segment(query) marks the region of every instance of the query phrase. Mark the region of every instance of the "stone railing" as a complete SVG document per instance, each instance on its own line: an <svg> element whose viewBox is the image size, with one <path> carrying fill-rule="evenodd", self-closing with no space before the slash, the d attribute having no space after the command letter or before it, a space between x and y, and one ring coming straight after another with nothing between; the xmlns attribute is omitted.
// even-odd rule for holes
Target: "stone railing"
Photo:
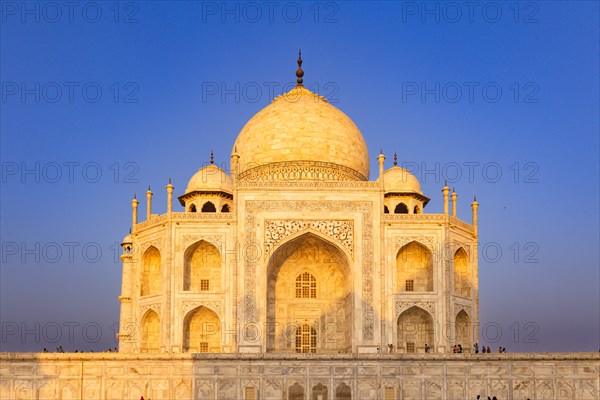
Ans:
<svg viewBox="0 0 600 400"><path fill-rule="evenodd" d="M473 233L473 226L452 216L448 215L440 214L384 214L384 221L398 221L417 222L421 221L425 222L432 221L447 222L451 224L466 230Z"/></svg>
<svg viewBox="0 0 600 400"><path fill-rule="evenodd" d="M149 228L150 227L164 223L168 221L179 222L194 220L205 220L228 221L232 221L235 216L231 213L204 213L200 212L196 213L186 212L172 212L174 213L154 216L147 220L139 223L135 226L137 231Z"/></svg>
<svg viewBox="0 0 600 400"><path fill-rule="evenodd" d="M384 214L384 220L387 221L436 221L443 222L447 220L446 216L442 214Z"/></svg>

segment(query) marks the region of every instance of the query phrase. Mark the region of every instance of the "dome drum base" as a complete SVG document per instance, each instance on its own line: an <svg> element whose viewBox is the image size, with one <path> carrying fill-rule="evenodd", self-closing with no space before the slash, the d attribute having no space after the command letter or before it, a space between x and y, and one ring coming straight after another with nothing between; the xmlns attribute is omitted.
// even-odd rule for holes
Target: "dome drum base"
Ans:
<svg viewBox="0 0 600 400"><path fill-rule="evenodd" d="M297 161L287 161L270 163L246 169L238 175L238 180L259 181L297 181L301 180L312 181L368 181L367 177L354 169L341 165L333 163L318 161L299 160Z"/></svg>

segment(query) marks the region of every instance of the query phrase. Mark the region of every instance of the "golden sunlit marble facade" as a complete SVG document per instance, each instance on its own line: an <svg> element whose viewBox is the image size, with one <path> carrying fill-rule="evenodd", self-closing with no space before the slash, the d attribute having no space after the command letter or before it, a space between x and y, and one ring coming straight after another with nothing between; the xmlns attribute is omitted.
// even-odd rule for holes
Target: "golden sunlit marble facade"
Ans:
<svg viewBox="0 0 600 400"><path fill-rule="evenodd" d="M346 115L300 86L272 103L248 122L233 147L230 174L212 162L198 170L178 198L185 211L173 212L173 184L166 185L167 211L160 215L153 213L150 187L146 193L146 220L138 221L139 200L132 199L132 230L123 240L119 353L0 353L0 399L99 399L268 400L461 400L492 396L502 399L596 400L600 392L600 354L470 354L471 344L478 341L477 201L472 202L471 224L460 220L456 214L457 195L442 187L443 213L427 213L428 200L415 177L395 164L386 170L384 154L378 154L378 177L369 181L369 155L360 131ZM466 353L453 354L451 346L461 343Z"/></svg>
<svg viewBox="0 0 600 400"><path fill-rule="evenodd" d="M168 211L160 216L151 212L152 191L146 192L146 221L138 222L138 200L133 199L132 232L123 240L123 278L119 346L121 352L132 353L156 352L293 353L331 354L392 352L401 353L446 353L459 341L466 353L478 339L477 226L457 219L455 193L450 214L449 187L443 187L444 212L438 215L425 212L429 198L424 195L416 176L395 164L386 170L384 154L378 154L378 177L369 181L369 155L363 136L351 119L324 99L299 85L260 111L244 126L233 146L229 174L212 161L193 175L179 200L185 211L172 212L173 185L167 185ZM472 202L472 220L476 222L477 202Z"/></svg>

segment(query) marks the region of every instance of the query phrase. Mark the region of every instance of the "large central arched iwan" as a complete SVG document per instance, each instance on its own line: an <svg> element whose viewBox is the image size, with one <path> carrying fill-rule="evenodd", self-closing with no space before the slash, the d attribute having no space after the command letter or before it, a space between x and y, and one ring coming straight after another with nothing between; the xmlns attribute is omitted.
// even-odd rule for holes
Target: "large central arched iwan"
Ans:
<svg viewBox="0 0 600 400"><path fill-rule="evenodd" d="M344 252L328 241L310 232L291 240L277 249L270 258L267 276L267 351L310 353L337 353L351 350L353 310L352 289L352 277L347 257Z"/></svg>

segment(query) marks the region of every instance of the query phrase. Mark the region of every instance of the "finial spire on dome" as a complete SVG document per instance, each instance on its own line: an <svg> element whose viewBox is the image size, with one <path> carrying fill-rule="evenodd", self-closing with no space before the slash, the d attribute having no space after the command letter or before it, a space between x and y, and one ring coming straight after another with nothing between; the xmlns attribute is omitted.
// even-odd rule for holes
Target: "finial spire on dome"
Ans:
<svg viewBox="0 0 600 400"><path fill-rule="evenodd" d="M210 164L214 164L214 154L212 150L211 149L210 158Z"/></svg>
<svg viewBox="0 0 600 400"><path fill-rule="evenodd" d="M394 156L394 166L397 166L397 154L395 151Z"/></svg>
<svg viewBox="0 0 600 400"><path fill-rule="evenodd" d="M298 68L296 72L297 80L297 86L303 86L303 80L304 72L302 68L302 62L301 53L301 49L299 49L299 54L297 62L298 64Z"/></svg>

